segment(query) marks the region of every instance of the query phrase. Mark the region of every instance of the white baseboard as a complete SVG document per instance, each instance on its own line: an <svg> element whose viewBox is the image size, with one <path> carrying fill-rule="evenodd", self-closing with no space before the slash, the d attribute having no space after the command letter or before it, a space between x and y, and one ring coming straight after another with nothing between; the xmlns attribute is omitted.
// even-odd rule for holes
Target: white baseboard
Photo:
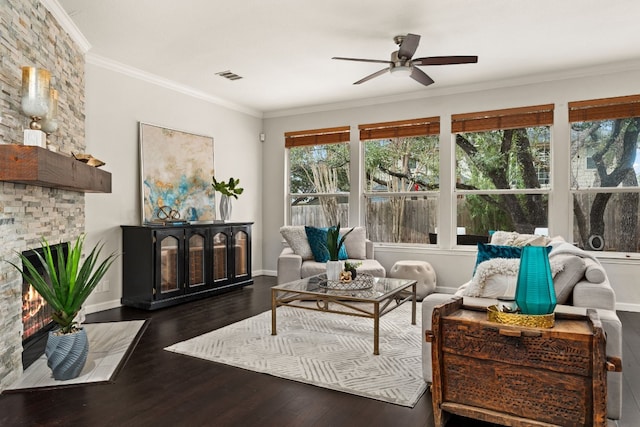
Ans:
<svg viewBox="0 0 640 427"><path fill-rule="evenodd" d="M273 270L260 270L256 273L254 273L254 276L261 275L275 277L277 277L277 271Z"/></svg>
<svg viewBox="0 0 640 427"><path fill-rule="evenodd" d="M616 310L619 311L640 312L640 304L619 303L616 303Z"/></svg>
<svg viewBox="0 0 640 427"><path fill-rule="evenodd" d="M121 303L119 299L115 300L85 306L86 315L88 314L120 307Z"/></svg>

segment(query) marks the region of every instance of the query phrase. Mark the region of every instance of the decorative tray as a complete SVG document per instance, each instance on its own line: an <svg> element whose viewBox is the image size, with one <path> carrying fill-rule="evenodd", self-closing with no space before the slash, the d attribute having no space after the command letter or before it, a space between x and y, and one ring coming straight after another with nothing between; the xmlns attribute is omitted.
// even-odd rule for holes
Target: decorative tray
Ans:
<svg viewBox="0 0 640 427"><path fill-rule="evenodd" d="M336 290L357 290L368 289L373 287L374 280L372 275L365 273L358 273L355 279L347 282L342 281L326 280L322 280L319 282L319 286L329 289Z"/></svg>
<svg viewBox="0 0 640 427"><path fill-rule="evenodd" d="M487 308L487 317L489 321L508 325L528 327L547 328L553 328L555 318L554 313L542 315L534 315L504 312L500 311L496 305L492 305Z"/></svg>

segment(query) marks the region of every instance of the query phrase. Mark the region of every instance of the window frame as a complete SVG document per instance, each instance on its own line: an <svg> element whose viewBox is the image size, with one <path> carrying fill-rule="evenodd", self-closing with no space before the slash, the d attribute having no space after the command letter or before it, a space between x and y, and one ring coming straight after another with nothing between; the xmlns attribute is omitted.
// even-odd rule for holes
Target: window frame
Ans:
<svg viewBox="0 0 640 427"><path fill-rule="evenodd" d="M362 124L358 124L360 149L360 168L359 175L363 185L360 198L362 205L362 221L364 226L368 228L367 209L370 198L414 197L435 198L439 205L441 197L440 187L436 190L398 191L367 191L366 164L366 142L400 138L434 136L438 137L438 162L440 162L440 116L428 117L395 121ZM425 245L430 243L392 242L373 242L386 245ZM436 208L436 227L439 221Z"/></svg>
<svg viewBox="0 0 640 427"><path fill-rule="evenodd" d="M571 123L604 121L640 117L640 95L627 95L629 96L612 97L568 102L567 106L568 114L569 136L568 147L572 150ZM577 195L595 195L600 193L609 194L636 193L640 194L640 184L635 187L577 187L570 179L567 190L571 200ZM628 258L632 253L640 257L640 252L633 251L604 251L604 244L601 250L594 250L584 247L586 251L595 252L602 254L625 254ZM572 238L575 234L575 209L572 202L569 232ZM585 165L585 170L595 170L595 168L589 168L588 160L593 157L588 155ZM569 170L572 166L572 158L569 157ZM588 238L589 243L593 235Z"/></svg>
<svg viewBox="0 0 640 427"><path fill-rule="evenodd" d="M451 135L452 147L451 172L453 177L451 202L452 216L452 229L456 229L461 225L457 223L459 214L457 199L472 195L546 195L548 201L547 209L546 228L549 228L553 187L554 183L553 174L553 155L554 151L553 142L554 104L543 104L539 105L457 114L451 114ZM478 190L458 188L456 184L458 174L457 163L457 147L456 138L459 133L479 133L491 131L502 131L510 129L522 129L549 126L549 139L547 153L549 167L546 187L542 188L504 189L494 189ZM539 176L539 169L536 167L536 175ZM460 248L456 241L455 248Z"/></svg>
<svg viewBox="0 0 640 427"><path fill-rule="evenodd" d="M284 204L285 208L285 223L290 225L292 221L291 202L293 198L300 197L311 197L320 199L324 197L347 198L347 206L351 200L351 191L339 191L335 193L318 192L304 193L295 193L291 192L291 175L290 150L303 147L313 147L322 145L339 144L346 144L349 152L350 153L350 126L340 126L335 127L307 130L285 132L285 163L286 167L285 186L286 187ZM353 162L349 153L349 164L351 169ZM351 176L351 171L349 171L349 176Z"/></svg>

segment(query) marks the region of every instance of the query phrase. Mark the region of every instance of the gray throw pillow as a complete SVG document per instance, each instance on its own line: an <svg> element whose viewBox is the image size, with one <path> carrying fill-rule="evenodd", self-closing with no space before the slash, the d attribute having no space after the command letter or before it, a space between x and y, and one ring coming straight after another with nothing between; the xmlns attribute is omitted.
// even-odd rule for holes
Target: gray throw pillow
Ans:
<svg viewBox="0 0 640 427"><path fill-rule="evenodd" d="M366 229L363 227L355 227L353 231L347 235L345 239L344 244L349 259L366 259ZM350 230L350 228L341 228L340 233L341 236Z"/></svg>
<svg viewBox="0 0 640 427"><path fill-rule="evenodd" d="M307 260L314 259L312 251L308 241L304 226L284 226L280 228L280 233L294 253L302 257L303 260Z"/></svg>
<svg viewBox="0 0 640 427"><path fill-rule="evenodd" d="M556 263L561 263L564 267L553 279L557 302L559 304L564 304L568 302L576 283L584 277L585 269L585 264L583 259L577 256L568 254L560 254L550 258L550 261Z"/></svg>

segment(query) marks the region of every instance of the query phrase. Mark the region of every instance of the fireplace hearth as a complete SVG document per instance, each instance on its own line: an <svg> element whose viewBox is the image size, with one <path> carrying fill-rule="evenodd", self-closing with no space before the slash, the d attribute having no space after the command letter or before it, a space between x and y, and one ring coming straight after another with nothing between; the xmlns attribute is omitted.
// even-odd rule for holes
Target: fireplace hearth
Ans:
<svg viewBox="0 0 640 427"><path fill-rule="evenodd" d="M23 281L22 290L22 312L23 334L22 338L23 352L22 356L23 370L29 366L43 354L47 339L48 333L54 326L52 319L52 309L49 305L35 290L30 283ZM40 248L22 252L39 271L44 272L44 270L39 259L34 251L38 253L42 256L44 251ZM51 245L52 253L56 260L58 251L62 251L65 258L68 252L68 245L65 243L55 245Z"/></svg>

